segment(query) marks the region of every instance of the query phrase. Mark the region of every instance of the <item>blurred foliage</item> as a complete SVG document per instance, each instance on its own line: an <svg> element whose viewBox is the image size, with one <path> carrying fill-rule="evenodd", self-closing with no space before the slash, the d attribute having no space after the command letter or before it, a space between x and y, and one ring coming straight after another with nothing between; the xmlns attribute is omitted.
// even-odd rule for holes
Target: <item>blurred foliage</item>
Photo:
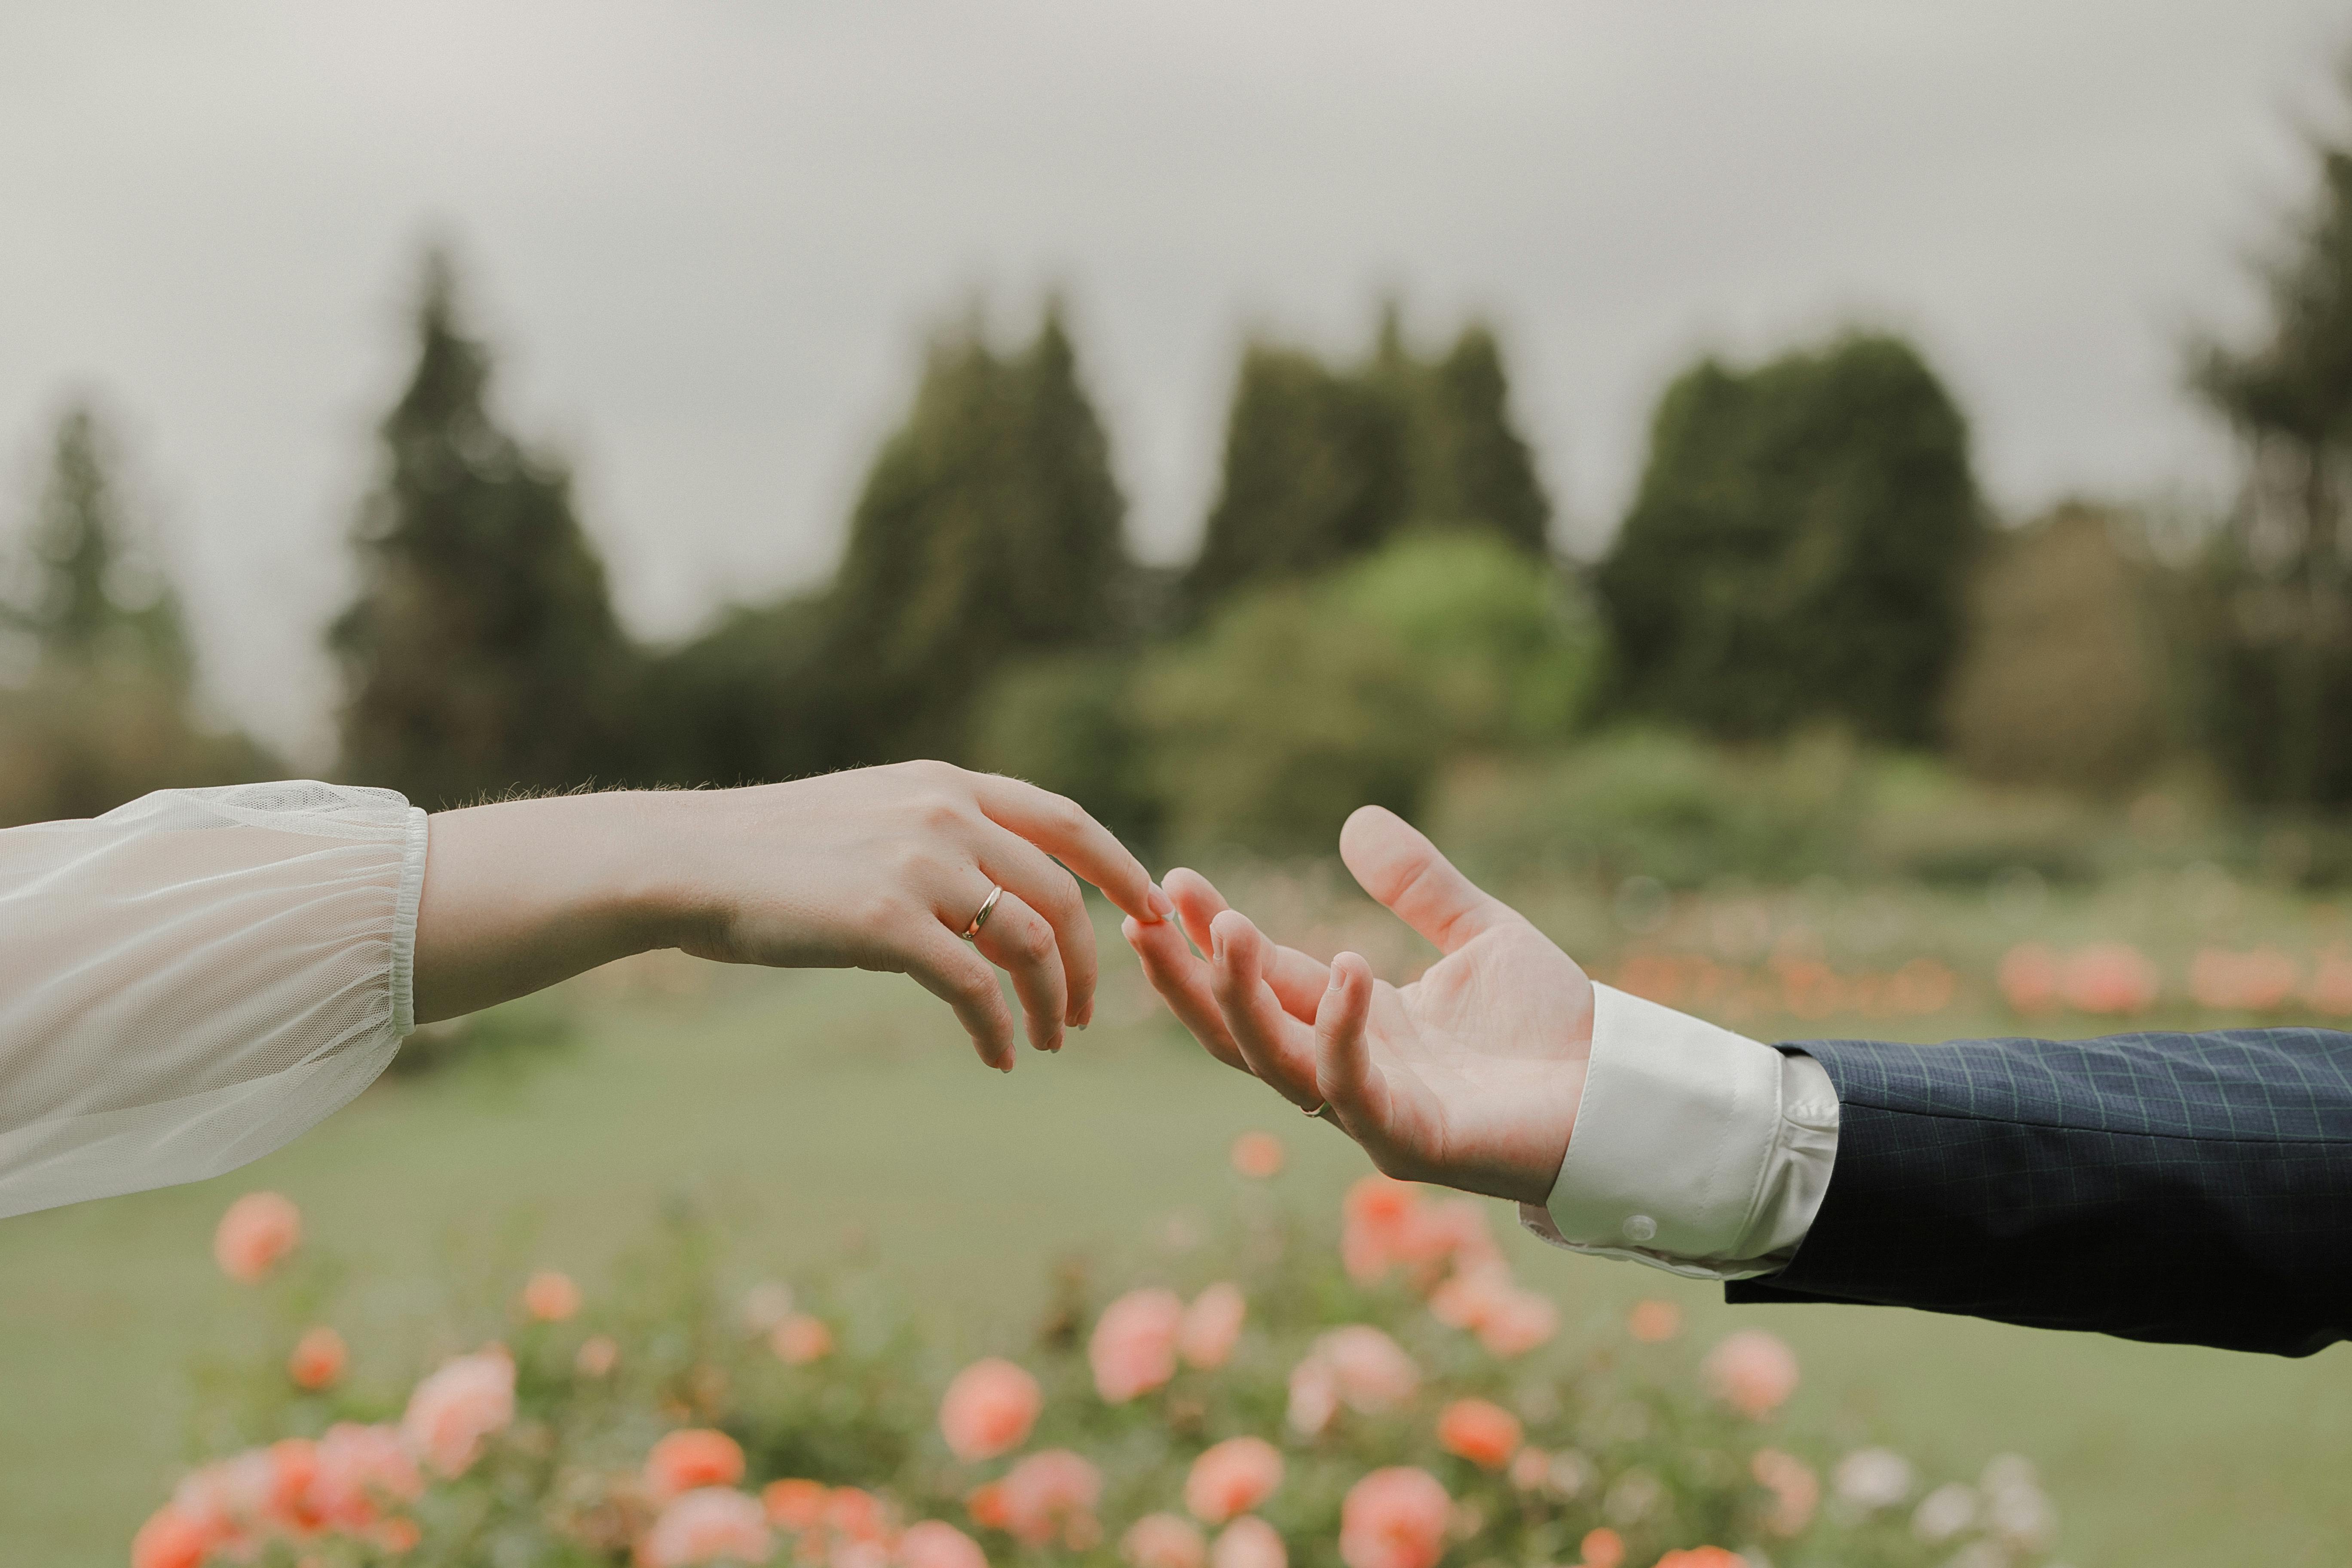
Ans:
<svg viewBox="0 0 2352 1568"><path fill-rule="evenodd" d="M2145 795L2123 811L2066 790L1992 785L1970 781L1931 758L1865 749L1837 730L1814 730L1781 744L1724 744L1680 731L1619 728L1551 753L1453 770L1433 799L1428 826L1465 864L1495 878L1651 879L1669 888L1702 887L1727 878L1785 885L1815 877L1979 884L2023 870L2051 881L2080 880L2152 864L2177 865L2207 858L2251 862L2255 846L2231 838L2193 791L2181 784Z"/></svg>
<svg viewBox="0 0 2352 1568"><path fill-rule="evenodd" d="M2128 520L2106 509L2071 501L2025 527L1995 537L1972 587L1967 648L1953 677L1946 711L1946 732L1952 757L1962 768L1986 780L2110 792L2143 778L2161 756L2168 742L2168 676L2154 567L2118 541Z"/></svg>
<svg viewBox="0 0 2352 1568"><path fill-rule="evenodd" d="M910 413L877 457L853 515L822 656L824 679L837 682L846 700L850 751L839 762L877 762L924 754L963 756L971 703L991 675L1011 658L1107 641L1116 633L1110 615L1127 563L1122 533L1125 504L1110 470L1108 439L1085 390L1059 307L1049 306L1035 340L1018 355L998 354L974 326L935 342Z"/></svg>
<svg viewBox="0 0 2352 1568"><path fill-rule="evenodd" d="M1800 1565L2046 1564L2061 1519L2025 1458L2004 1455L1975 1488L1873 1447L1869 1422L1851 1412L1829 1426L1784 1406L1804 1375L1791 1349L1755 1326L1699 1344L1676 1305L1658 1299L1569 1330L1551 1294L1517 1282L1479 1202L1369 1176L1350 1189L1341 1226L1307 1217L1252 1180L1214 1228L1139 1259L1076 1258L1057 1272L1051 1306L1026 1333L989 1333L990 1365L969 1363L886 1279L850 1271L727 1289L740 1262L697 1207L674 1202L664 1232L625 1258L610 1288L521 1271L515 1246L456 1288L415 1349L362 1342L306 1388L291 1373L287 1352L317 1324L353 1321L346 1270L310 1239L239 1301L244 1355L215 1352L203 1374L195 1430L210 1456L145 1526L149 1542L204 1532L190 1563L443 1568L985 1561L1105 1568L1209 1561L1208 1536L1240 1513L1297 1568L1462 1563L1745 1563L1722 1541ZM908 1526L967 1532L951 1554L919 1552ZM1405 1478L1426 1505L1378 1513L1381 1488ZM1178 1549L1151 1555L1130 1531L1149 1519ZM741 1525L698 1533L678 1528L715 1506ZM368 1448L383 1452L365 1490L341 1483ZM1214 1486L1240 1460L1244 1485Z"/></svg>
<svg viewBox="0 0 2352 1568"><path fill-rule="evenodd" d="M354 530L362 586L357 600L334 622L329 641L343 674L342 768L352 776L398 790L425 807L460 805L518 789L564 787L623 773L636 709L636 657L614 615L603 564L573 513L567 469L552 458L528 450L497 425L486 403L491 358L463 329L451 263L438 253L428 256L415 322L417 359L410 383L380 426L381 472Z"/></svg>
<svg viewBox="0 0 2352 1568"><path fill-rule="evenodd" d="M1150 776L1151 763L1130 702L1136 668L1132 662L1085 652L1039 656L1003 669L984 693L974 722L973 765L1011 774L1077 800L1115 833L1131 843L1150 845L1161 836L1163 810Z"/></svg>
<svg viewBox="0 0 2352 1568"><path fill-rule="evenodd" d="M2200 566L2191 630L2199 652L2203 743L2240 796L2256 804L2308 808L2352 805L2352 512L2346 501L2352 473L2352 141L2316 144L2317 191L2262 270L2270 320L2252 342L2238 349L2205 342L2192 352L2192 384L2237 430L2247 451L2246 480L2234 515Z"/></svg>
<svg viewBox="0 0 2352 1568"><path fill-rule="evenodd" d="M204 723L193 703L194 662L180 607L152 539L124 500L115 439L91 406L75 404L59 419L46 479L34 508L12 591L0 601L0 632L16 642L23 678L0 687L0 825L94 816L157 788L229 784L269 777L280 765L248 737Z"/></svg>
<svg viewBox="0 0 2352 1568"><path fill-rule="evenodd" d="M1939 380L1913 346L1890 336L1857 334L1743 372L1704 359L1668 387L1653 419L1649 457L1637 498L1598 574L1598 587L1617 645L1620 699L1626 708L1732 736L1779 736L1816 720L1842 721L1869 739L1917 743L1932 739L1939 698L1963 637L1965 586L1984 527L1963 418Z"/></svg>
<svg viewBox="0 0 2352 1568"><path fill-rule="evenodd" d="M1332 368L1310 353L1255 341L1245 347L1228 419L1220 489L1184 587L1196 613L1248 583L1313 574L1377 547L1410 521L1454 523L1489 531L1532 553L1543 553L1551 510L1527 445L1513 425L1499 345L1488 328L1474 322L1442 356L1424 360L1407 349L1394 308L1390 309L1370 361L1353 368Z"/></svg>
<svg viewBox="0 0 2352 1568"><path fill-rule="evenodd" d="M1549 564L1486 535L1450 531L1406 534L1364 560L1311 583L1274 582L1238 594L1191 637L1151 649L1133 667L1076 656L1016 668L996 684L982 705L979 762L1072 795L1127 832L1188 847L1230 842L1263 851L1328 853L1348 812L1369 801L1412 813L1447 755L1544 745L1563 738L1578 720L1601 661L1598 628L1570 586Z"/></svg>

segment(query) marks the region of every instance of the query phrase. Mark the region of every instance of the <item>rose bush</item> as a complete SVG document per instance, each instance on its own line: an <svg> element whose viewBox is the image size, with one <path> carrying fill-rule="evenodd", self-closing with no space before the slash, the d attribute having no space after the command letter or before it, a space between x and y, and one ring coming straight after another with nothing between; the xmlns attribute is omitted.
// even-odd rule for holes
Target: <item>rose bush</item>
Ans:
<svg viewBox="0 0 2352 1568"><path fill-rule="evenodd" d="M1514 1275L1481 1205L1370 1176L1349 1192L1337 1237L1252 1186L1221 1242L1185 1244L1123 1289L1066 1270L1035 1331L953 1356L871 1282L722 1285L727 1259L709 1229L680 1221L599 1287L526 1266L487 1286L478 1315L456 1312L436 1350L404 1368L335 1310L314 1237L289 1267L301 1219L286 1198L239 1202L217 1247L221 1266L276 1328L243 1371L212 1377L199 1426L223 1451L181 1477L131 1546L132 1568L467 1568L508 1561L557 1568L687 1568L719 1563L800 1568L985 1568L990 1562L1096 1568L2028 1568L2045 1560L2056 1517L2023 1459L1997 1458L1979 1482L1937 1481L1885 1447L1828 1447L1785 1415L1801 1372L1789 1346L1754 1327L1693 1347L1671 1303L1643 1301L1624 1322L1569 1336L1555 1301ZM1279 1148L1259 1134L1234 1161L1253 1184L1280 1172Z"/></svg>

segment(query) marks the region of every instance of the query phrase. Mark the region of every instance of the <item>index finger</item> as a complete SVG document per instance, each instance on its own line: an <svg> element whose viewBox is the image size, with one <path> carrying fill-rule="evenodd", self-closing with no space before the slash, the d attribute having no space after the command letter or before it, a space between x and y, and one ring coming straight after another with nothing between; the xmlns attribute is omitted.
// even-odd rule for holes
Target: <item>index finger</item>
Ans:
<svg viewBox="0 0 2352 1568"><path fill-rule="evenodd" d="M972 773L976 801L988 817L1055 856L1073 871L1098 888L1119 910L1146 924L1157 923L1173 913L1173 904L1152 882L1144 867L1119 840L1075 802L1017 779L994 774Z"/></svg>

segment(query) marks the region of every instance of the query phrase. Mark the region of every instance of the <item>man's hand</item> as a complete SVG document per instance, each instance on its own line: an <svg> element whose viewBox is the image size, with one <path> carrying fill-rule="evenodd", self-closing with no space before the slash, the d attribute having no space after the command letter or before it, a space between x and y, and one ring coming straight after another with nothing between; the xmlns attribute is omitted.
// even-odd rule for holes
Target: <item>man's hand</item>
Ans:
<svg viewBox="0 0 2352 1568"><path fill-rule="evenodd" d="M1580 967L1516 912L1469 882L1423 835L1386 809L1366 806L1351 816L1341 835L1341 857L1363 889L1444 952L1420 980L1400 988L1375 980L1362 957L1343 952L1329 965L1271 942L1195 872L1176 870L1164 882L1192 940L1210 957L1198 959L1171 921L1123 927L1154 987L1201 1043L1222 1060L1260 1078L1302 1109L1323 1107L1387 1173L1540 1205L1549 1194L1571 1131L1590 1053L1594 991Z"/></svg>

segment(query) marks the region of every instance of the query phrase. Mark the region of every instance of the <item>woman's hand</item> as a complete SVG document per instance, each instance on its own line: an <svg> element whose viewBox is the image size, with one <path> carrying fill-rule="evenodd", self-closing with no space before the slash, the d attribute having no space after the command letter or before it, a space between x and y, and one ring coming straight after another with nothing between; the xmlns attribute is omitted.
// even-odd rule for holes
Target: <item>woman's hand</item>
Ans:
<svg viewBox="0 0 2352 1568"><path fill-rule="evenodd" d="M1328 965L1272 942L1196 873L1178 869L1166 879L1185 928L1209 959L1196 957L1171 921L1124 927L1155 988L1202 1044L1221 1059L1265 1081L1295 1104L1336 1121L1387 1173L1540 1205L1548 1199L1571 1133L1590 1053L1594 993L1580 967L1519 915L1472 884L1420 833L1385 809L1366 806L1351 816L1341 835L1342 858L1365 889L1444 952L1421 979L1399 988L1375 980L1362 957L1342 952Z"/></svg>
<svg viewBox="0 0 2352 1568"><path fill-rule="evenodd" d="M1118 841L1072 802L1021 782L927 761L841 773L787 784L723 791L626 792L519 801L437 815L431 819L417 943L415 994L419 1023L473 1011L634 952L668 945L721 962L906 972L951 1005L987 1063L1010 1071L1016 1056L1013 1024L992 964L1011 973L1034 1047L1058 1050L1066 1026L1091 1019L1097 968L1093 932L1073 870L1097 885L1136 922L1159 924L1174 907ZM973 943L959 941L996 886L1003 890Z"/></svg>

